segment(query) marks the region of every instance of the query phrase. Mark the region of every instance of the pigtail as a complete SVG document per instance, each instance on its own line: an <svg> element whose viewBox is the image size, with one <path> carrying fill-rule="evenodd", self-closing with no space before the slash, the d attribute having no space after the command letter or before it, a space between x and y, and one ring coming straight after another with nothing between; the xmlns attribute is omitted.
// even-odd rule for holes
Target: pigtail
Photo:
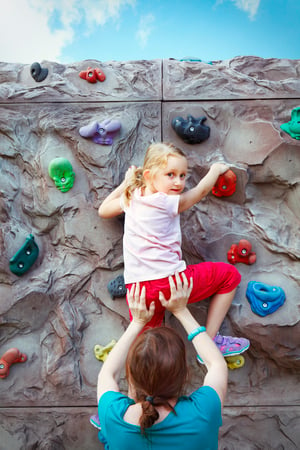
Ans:
<svg viewBox="0 0 300 450"><path fill-rule="evenodd" d="M145 183L143 175L143 169L140 167L137 168L131 171L130 175L126 177L126 186L124 191L124 195L125 203L128 207L129 202L135 189L140 188L145 186Z"/></svg>

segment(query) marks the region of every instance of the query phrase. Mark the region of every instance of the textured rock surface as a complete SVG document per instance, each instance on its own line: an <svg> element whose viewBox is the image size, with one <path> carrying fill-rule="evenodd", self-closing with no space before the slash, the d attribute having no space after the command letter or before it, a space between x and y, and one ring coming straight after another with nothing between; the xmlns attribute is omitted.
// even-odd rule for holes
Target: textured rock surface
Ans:
<svg viewBox="0 0 300 450"><path fill-rule="evenodd" d="M238 264L242 279L236 297L222 328L224 332L248 337L251 341L244 368L230 372L228 394L220 440L220 449L295 449L300 447L299 349L300 261L300 143L281 130L280 125L290 120L291 109L300 106L300 61L240 57L229 61L220 61L213 64L170 60L158 61L114 62L84 61L66 66L45 61L41 64L49 69L49 75L42 83L36 83L30 75L30 65L0 63L0 245L2 257L0 263L0 357L10 347L17 347L29 357L25 363L12 365L8 378L0 379L0 450L38 449L100 449L96 431L89 425L88 418L96 409L96 380L101 363L94 357L93 347L119 338L128 322L126 299L111 299L106 284L122 272L122 219L102 220L97 217L97 209L102 199L121 181L128 166L141 163L147 146L151 141L172 140L186 152L190 167L188 185L193 186L206 173L213 160L226 160L238 176L237 191L231 198L217 198L211 195L182 215L183 247L185 258L190 263L206 260L225 261L231 244L243 238L248 239L257 255L256 263L250 266ZM284 287L287 299L283 306L273 314L262 318L252 312L245 294L250 279ZM201 144L191 145L183 143L170 126L174 116L207 116L206 124L211 128L210 138ZM79 128L95 120L100 121L106 118L119 119L123 127L111 146L99 145L79 136ZM40 250L38 259L31 269L21 277L11 274L8 261L21 246L29 233L33 234ZM58 191L48 173L49 161L59 156L69 159L75 173L74 187L66 193ZM77 75L88 67L101 67L106 75L104 83L89 84ZM188 346L192 376L190 389L198 385L204 374L196 363L193 348ZM203 324L207 309L207 300L190 308ZM172 326L178 326L168 314L166 320Z"/></svg>

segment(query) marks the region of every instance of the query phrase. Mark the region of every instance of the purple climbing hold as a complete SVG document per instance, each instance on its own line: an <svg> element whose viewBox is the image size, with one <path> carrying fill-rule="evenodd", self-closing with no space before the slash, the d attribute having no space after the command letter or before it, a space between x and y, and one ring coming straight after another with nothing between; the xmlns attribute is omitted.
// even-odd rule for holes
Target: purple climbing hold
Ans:
<svg viewBox="0 0 300 450"><path fill-rule="evenodd" d="M99 123L99 122L95 121L85 126L84 126L79 129L79 133L82 137L86 138L90 138L97 144L112 145L114 139L116 135L119 131L121 127L121 123L117 120L111 119L106 119Z"/></svg>

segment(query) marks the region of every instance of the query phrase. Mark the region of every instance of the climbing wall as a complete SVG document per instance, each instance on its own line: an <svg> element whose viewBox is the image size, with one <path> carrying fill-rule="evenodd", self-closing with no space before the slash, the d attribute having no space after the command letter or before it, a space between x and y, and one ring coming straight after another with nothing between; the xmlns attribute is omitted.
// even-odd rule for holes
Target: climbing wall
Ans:
<svg viewBox="0 0 300 450"><path fill-rule="evenodd" d="M247 259L235 263L243 277L235 299L222 327L222 333L247 337L252 342L243 366L229 371L229 388L220 435L220 449L296 449L300 447L299 348L300 264L300 139L300 61L239 57L231 60L208 63L167 60L116 62L86 61L65 65L45 61L40 64L49 71L43 81L35 81L31 65L0 63L0 242L2 258L0 266L0 450L42 449L53 450L90 450L102 448L95 429L89 424L89 416L96 412L96 380L102 364L94 355L94 345L105 346L120 337L128 323L128 310L124 297L112 298L106 285L123 272L122 245L123 217L109 220L100 219L96 213L99 205L109 192L121 182L129 165L140 165L150 141L171 140L185 151L190 168L187 184L192 187L204 176L213 161L226 161L237 176L236 192L227 198L211 195L182 215L183 253L188 263L210 260L227 262L227 255L233 245L247 239L257 260L250 265ZM267 285L276 292L279 287L284 291L285 301L272 314L260 315L252 309L246 294L252 280L268 294ZM186 143L172 127L172 120L180 117L185 121L189 116L206 118L203 124L210 129L209 138L197 144ZM189 391L200 384L203 377L203 368L197 365L193 346L187 343L191 377ZM122 127L106 141L94 142L95 133L84 138L79 131L84 127L91 129L94 122L98 124L98 136L109 131L109 124L115 121ZM49 174L49 167L56 158L64 158L72 168L56 181ZM94 84L78 75L89 67L102 69L106 80L96 79ZM206 300L191 307L192 313L204 324L208 304ZM74 172L74 185L67 190L61 189ZM166 324L179 327L174 318L166 313ZM9 262L15 259L16 271ZM7 353L13 347L20 352ZM284 131L281 125L290 123ZM122 390L127 387L122 378Z"/></svg>

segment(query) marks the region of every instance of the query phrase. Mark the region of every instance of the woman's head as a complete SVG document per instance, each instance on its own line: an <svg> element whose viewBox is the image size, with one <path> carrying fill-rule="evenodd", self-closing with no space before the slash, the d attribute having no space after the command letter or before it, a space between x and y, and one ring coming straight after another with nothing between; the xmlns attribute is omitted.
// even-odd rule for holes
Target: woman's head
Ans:
<svg viewBox="0 0 300 450"><path fill-rule="evenodd" d="M137 402L142 402L143 413L140 422L142 432L153 424L158 417L155 406L165 406L171 410L170 400L175 400L182 394L187 379L188 371L186 360L186 354L184 342L181 338L173 329L166 327L160 327L147 330L139 336L131 346L127 357L126 366L126 375Z"/></svg>
<svg viewBox="0 0 300 450"><path fill-rule="evenodd" d="M125 190L125 199L130 200L132 193L136 188L141 187L141 188L146 187L147 181L152 180L159 171L166 167L167 167L169 157L177 158L184 160L184 164L187 168L186 158L183 152L178 148L172 144L168 143L161 142L151 144L148 148L145 155L143 167L139 167L132 173L132 177L128 181L127 186Z"/></svg>

